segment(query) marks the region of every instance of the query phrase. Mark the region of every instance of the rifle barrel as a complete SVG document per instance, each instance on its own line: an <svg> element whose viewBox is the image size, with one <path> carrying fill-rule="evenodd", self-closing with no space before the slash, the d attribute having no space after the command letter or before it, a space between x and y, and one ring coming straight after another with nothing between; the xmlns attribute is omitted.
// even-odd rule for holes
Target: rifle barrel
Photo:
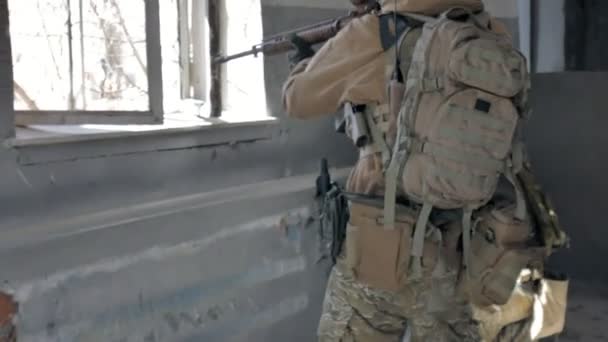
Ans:
<svg viewBox="0 0 608 342"><path fill-rule="evenodd" d="M213 58L213 63L225 63L232 60L260 53L269 56L280 54L293 50L294 48L288 38L289 35L295 33L311 45L322 43L333 37L345 26L353 19L366 13L351 13L351 14L318 23L294 30L288 31L265 38L262 43L254 46L250 50L235 54L226 56L217 56Z"/></svg>
<svg viewBox="0 0 608 342"><path fill-rule="evenodd" d="M297 34L305 31L314 29L318 28L322 26L331 25L337 21L346 19L351 15L346 15L341 17L328 19L320 22L291 30L282 32L266 37L264 37L263 42L270 41L278 38L290 36L288 35L292 34Z"/></svg>
<svg viewBox="0 0 608 342"><path fill-rule="evenodd" d="M256 55L261 51L256 47L252 48L252 49L235 54L226 56L216 56L213 60L214 63L218 63L220 64L225 63L232 60L237 59L251 55Z"/></svg>

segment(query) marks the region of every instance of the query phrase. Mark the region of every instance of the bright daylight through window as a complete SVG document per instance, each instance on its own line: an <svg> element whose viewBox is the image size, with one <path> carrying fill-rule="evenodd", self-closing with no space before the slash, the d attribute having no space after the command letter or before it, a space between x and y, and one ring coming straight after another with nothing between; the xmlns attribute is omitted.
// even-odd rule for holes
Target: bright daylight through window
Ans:
<svg viewBox="0 0 608 342"><path fill-rule="evenodd" d="M43 127L39 125L72 125L71 131L82 132L82 128L97 129L99 125L131 125L131 128L115 126L115 130L154 130L141 124L161 123L163 118L166 126L179 121L178 126L209 124L201 119L209 116L209 74L210 62L209 49L208 0L159 0L155 1L133 0L9 0L10 28L14 77L14 105L17 125L32 128L67 132L67 128ZM223 66L224 75L222 83L224 121L245 121L267 116L263 58L249 58ZM228 53L256 43L263 36L260 0L226 1L221 9L222 51Z"/></svg>

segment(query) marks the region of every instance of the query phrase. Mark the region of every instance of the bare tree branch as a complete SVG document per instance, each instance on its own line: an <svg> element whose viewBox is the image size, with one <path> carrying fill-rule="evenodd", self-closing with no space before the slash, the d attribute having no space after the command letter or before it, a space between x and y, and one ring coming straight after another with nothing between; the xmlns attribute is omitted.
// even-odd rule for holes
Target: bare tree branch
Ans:
<svg viewBox="0 0 608 342"><path fill-rule="evenodd" d="M84 17L83 12L84 11L83 6L83 0L79 0L79 17L80 43L81 65L81 83L82 109L86 111L87 105L85 87L85 60L84 37L84 32L83 21Z"/></svg>
<svg viewBox="0 0 608 342"><path fill-rule="evenodd" d="M111 4L115 8L119 22L125 34L127 40L144 74L147 75L147 70L146 65L143 61L141 56L137 50L134 44L130 34L127 28L123 17L121 13L120 9L115 0L110 0Z"/></svg>
<svg viewBox="0 0 608 342"><path fill-rule="evenodd" d="M13 85L15 93L24 101L30 111L31 110L37 111L40 109L39 108L35 102L19 84L15 81L13 81Z"/></svg>
<svg viewBox="0 0 608 342"><path fill-rule="evenodd" d="M67 0L67 9L68 13L67 26L68 39L69 57L69 70L70 82L69 101L68 99L69 106L69 110L75 110L74 85L74 78L73 55L73 40L72 27L71 4L71 0Z"/></svg>
<svg viewBox="0 0 608 342"><path fill-rule="evenodd" d="M60 79L61 81L62 77L54 52L50 39L51 36L48 31L45 20L44 16L40 7L40 2L37 2L37 7L41 22L45 35L51 58L52 59L55 66L56 71L59 81ZM59 36L63 38L63 35Z"/></svg>

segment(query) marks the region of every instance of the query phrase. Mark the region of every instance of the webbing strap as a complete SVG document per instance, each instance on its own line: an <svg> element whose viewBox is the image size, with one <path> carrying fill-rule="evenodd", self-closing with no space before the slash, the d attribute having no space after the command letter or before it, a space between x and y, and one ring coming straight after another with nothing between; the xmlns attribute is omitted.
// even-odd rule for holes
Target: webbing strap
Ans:
<svg viewBox="0 0 608 342"><path fill-rule="evenodd" d="M420 89L424 92L432 92L440 90L444 88L444 83L442 79L437 77L438 78L424 78L420 80Z"/></svg>
<svg viewBox="0 0 608 342"><path fill-rule="evenodd" d="M513 163L510 159L507 163L504 174L507 179L513 186L516 194L516 207L514 215L517 219L522 221L526 219L527 213L527 208L525 196L523 191L520 185L515 176Z"/></svg>
<svg viewBox="0 0 608 342"><path fill-rule="evenodd" d="M401 149L397 147L393 147L392 156L389 156L389 164L385 166L385 185L384 208L384 221L385 229L394 229L396 198L397 189L399 182L400 176L406 163L409 151ZM414 52L416 51L415 47L422 33L422 29L413 29L415 25L411 25L402 33L397 45L391 48L399 48L399 61L401 64L402 73L404 77L408 75L412 61ZM402 122L403 118L400 112L397 117L397 133L395 139L396 146L397 146L403 137L405 128ZM392 53L387 53L387 78L392 72L396 61L392 59Z"/></svg>
<svg viewBox="0 0 608 342"><path fill-rule="evenodd" d="M463 210L462 227L463 225L462 245L463 249L462 256L462 263L463 265L461 277L464 277L464 282L465 286L464 289L467 296L472 296L471 288L470 265L471 254L472 252L471 248L472 232L473 228L472 221L472 216L473 210L470 208L464 208Z"/></svg>
<svg viewBox="0 0 608 342"><path fill-rule="evenodd" d="M405 163L406 155L406 151L402 151L396 153L392 159L388 168L385 174L385 184L384 207L384 223L385 229L390 230L394 229L397 188L399 175L402 169L402 165Z"/></svg>
<svg viewBox="0 0 608 342"><path fill-rule="evenodd" d="M443 276L448 273L447 261L445 259L445 255L442 250L443 244L443 235L441 231L437 228L433 228L433 234L435 234L435 241L438 242L439 247L437 250L437 263L433 271L432 276L438 278Z"/></svg>
<svg viewBox="0 0 608 342"><path fill-rule="evenodd" d="M512 164L513 174L516 175L523 169L524 163L526 158L525 153L525 149L524 144L517 135L516 135L512 150Z"/></svg>
<svg viewBox="0 0 608 342"><path fill-rule="evenodd" d="M389 106L387 102L385 104L373 106L373 111L369 112L380 131L384 134L388 133L390 126L389 118L390 113L389 112Z"/></svg>
<svg viewBox="0 0 608 342"><path fill-rule="evenodd" d="M385 171L391 159L391 151L385 140L384 133L380 128L374 121L372 112L366 108L365 115L372 138L372 142L381 153L382 155L383 166Z"/></svg>
<svg viewBox="0 0 608 342"><path fill-rule="evenodd" d="M430 202L425 202L420 213L416 224L411 250L412 262L410 270L410 277L413 279L420 279L422 276L422 259L426 234L426 228L429 221L433 206Z"/></svg>
<svg viewBox="0 0 608 342"><path fill-rule="evenodd" d="M431 24L438 22L438 19L433 17L423 15L415 13L409 12L401 12L400 14L407 17L417 20L424 23Z"/></svg>
<svg viewBox="0 0 608 342"><path fill-rule="evenodd" d="M472 227L472 214L473 210L469 208L463 208L463 236L462 240L463 246L463 264L464 270L466 273L467 278L469 274L469 268L470 262Z"/></svg>

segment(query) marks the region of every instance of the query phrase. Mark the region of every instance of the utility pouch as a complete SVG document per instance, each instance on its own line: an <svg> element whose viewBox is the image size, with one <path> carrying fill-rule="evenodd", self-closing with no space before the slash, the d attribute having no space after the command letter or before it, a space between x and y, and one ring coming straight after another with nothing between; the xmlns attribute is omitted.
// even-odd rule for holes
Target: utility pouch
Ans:
<svg viewBox="0 0 608 342"><path fill-rule="evenodd" d="M507 303L512 294L522 270L533 261L541 257L543 252L542 248L534 247L531 243L533 237L531 225L528 221L522 221L515 218L515 207L509 207L504 209L493 210L482 213L474 230L474 234L471 241L471 258L467 276L462 277L467 284L469 294L473 303L478 306L503 305Z"/></svg>
<svg viewBox="0 0 608 342"><path fill-rule="evenodd" d="M538 293L535 295L534 310L534 319L531 330L534 340L545 338L561 333L565 326L567 307L567 299L569 287L569 280L564 277L559 278L555 277L547 277L542 279Z"/></svg>
<svg viewBox="0 0 608 342"><path fill-rule="evenodd" d="M536 230L541 243L546 249L546 254L551 255L554 250L560 249L569 246L569 239L567 235L560 224L555 208L542 190L539 184L530 169L529 164L519 172L518 177L522 186Z"/></svg>
<svg viewBox="0 0 608 342"><path fill-rule="evenodd" d="M341 255L345 238L346 230L349 217L348 202L340 186L336 183L332 183L330 188L324 196L321 219L321 236L322 254L326 257L330 257L334 265L338 257ZM328 249L326 254L324 249Z"/></svg>
<svg viewBox="0 0 608 342"><path fill-rule="evenodd" d="M349 223L347 227L345 257L347 266L353 273L356 279L367 285L380 289L392 291L397 291L407 284L413 228L416 222L416 212L405 209L398 211L394 229L385 229L383 219L383 209L375 207L351 202ZM424 250L423 265L426 272L430 273L434 268L438 260L438 254L440 250L440 239L427 239Z"/></svg>
<svg viewBox="0 0 608 342"><path fill-rule="evenodd" d="M347 102L344 106L344 111L345 131L356 147L361 148L367 146L370 141L370 135L365 114L366 105L353 105Z"/></svg>

